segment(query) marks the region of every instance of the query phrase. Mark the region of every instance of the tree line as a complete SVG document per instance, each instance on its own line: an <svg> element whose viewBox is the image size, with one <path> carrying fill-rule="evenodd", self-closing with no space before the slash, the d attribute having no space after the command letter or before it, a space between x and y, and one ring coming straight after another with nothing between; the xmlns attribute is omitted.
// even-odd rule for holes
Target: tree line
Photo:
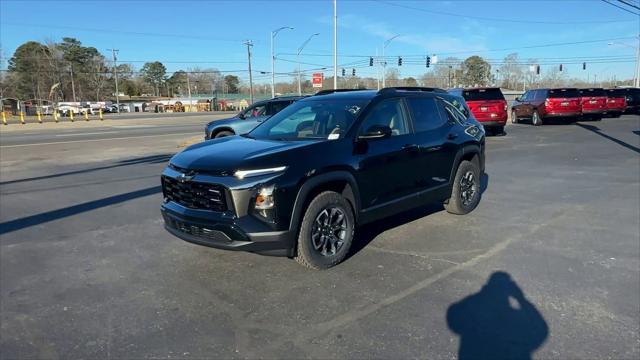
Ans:
<svg viewBox="0 0 640 360"><path fill-rule="evenodd" d="M211 93L215 91L237 93L240 89L241 83L239 77L234 75L223 76L217 69L211 68L203 69L195 68L188 71L180 70L168 76L166 66L158 61L144 63L140 69L136 70L133 64L125 63L115 65L111 58L99 52L95 47L85 46L76 38L64 37L61 42L44 42L29 41L19 46L9 60L7 71L0 72L0 98L16 98L21 100L42 99L53 101L98 101L113 97L115 93L115 77L117 71L119 93L131 96L151 95L156 96L183 96L189 93Z"/></svg>
<svg viewBox="0 0 640 360"><path fill-rule="evenodd" d="M8 70L0 72L0 98L11 97L22 100L35 99L44 99L52 101L92 101L110 99L115 95L115 73L118 77L119 93L131 96L149 95L154 96L186 96L190 94L249 93L248 84L242 82L238 76L229 74L225 76L215 68L179 70L169 75L164 64L159 61L145 62L138 71L131 63L121 63L115 66L111 56L100 53L95 47L85 46L76 38L64 37L61 42L27 42L18 47L8 62ZM539 76L529 66L539 63L537 59L522 60L516 52L506 56L495 69L486 59L476 55L463 59L449 57L441 60L419 77L401 77L402 67L391 67L386 72L386 86L422 86L446 88L464 86L499 86L506 89L521 90L526 87L587 86L592 85L580 79L570 77L567 71L559 71L558 66L547 66ZM346 76L338 78L338 86L342 88L377 88L379 79L371 76ZM297 92L297 79L293 73L289 81L281 81L276 84L276 93L288 94ZM267 96L270 92L268 84L254 85L254 94ZM302 82L302 93L314 93L310 80L305 78ZM601 81L598 85L607 86L630 84L631 79L614 83ZM333 87L332 77L325 77L325 88Z"/></svg>

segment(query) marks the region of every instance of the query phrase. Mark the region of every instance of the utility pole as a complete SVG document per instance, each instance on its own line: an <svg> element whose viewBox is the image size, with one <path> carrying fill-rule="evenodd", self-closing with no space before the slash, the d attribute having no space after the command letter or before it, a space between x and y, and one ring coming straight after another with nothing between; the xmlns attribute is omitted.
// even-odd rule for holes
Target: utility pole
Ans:
<svg viewBox="0 0 640 360"><path fill-rule="evenodd" d="M116 49L106 49L111 51L114 64L114 68L115 87L117 110L118 114L120 111L119 94L118 85L118 81L117 62L117 58L116 53L120 50Z"/></svg>
<svg viewBox="0 0 640 360"><path fill-rule="evenodd" d="M376 79L377 77L377 90L380 90L380 63L378 53L378 49L376 46L376 59L378 63L377 64L376 68L377 74Z"/></svg>
<svg viewBox="0 0 640 360"><path fill-rule="evenodd" d="M253 82L252 78L251 57L251 48L253 45L251 40L247 40L244 44L247 46L248 60L249 81L250 83L250 104L253 104L254 100L253 93ZM272 74L272 80L273 78L273 72Z"/></svg>
<svg viewBox="0 0 640 360"><path fill-rule="evenodd" d="M334 20L334 50L333 62L334 70L333 83L334 89L338 88L337 83L338 85L337 78L338 74L337 59L337 0L333 0Z"/></svg>
<svg viewBox="0 0 640 360"><path fill-rule="evenodd" d="M73 101L76 102L76 97L74 80L73 71L73 65L71 62L70 67L70 76L71 80L72 90Z"/></svg>
<svg viewBox="0 0 640 360"><path fill-rule="evenodd" d="M382 88L386 87L386 65L385 50L389 43L400 35L399 34L390 38L384 42L382 50L383 71L382 78Z"/></svg>

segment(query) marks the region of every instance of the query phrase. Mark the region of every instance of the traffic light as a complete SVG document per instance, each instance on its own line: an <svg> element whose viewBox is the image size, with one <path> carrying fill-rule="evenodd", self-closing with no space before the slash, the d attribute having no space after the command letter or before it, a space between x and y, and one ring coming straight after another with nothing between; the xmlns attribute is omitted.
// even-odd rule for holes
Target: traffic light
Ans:
<svg viewBox="0 0 640 360"><path fill-rule="evenodd" d="M429 68L431 63L431 58L432 57L428 56L426 58L426 67Z"/></svg>
<svg viewBox="0 0 640 360"><path fill-rule="evenodd" d="M343 67L342 72L342 76L344 77L346 75L346 71Z"/></svg>
<svg viewBox="0 0 640 360"><path fill-rule="evenodd" d="M398 57L398 66L402 66L402 58L400 57Z"/></svg>
<svg viewBox="0 0 640 360"><path fill-rule="evenodd" d="M582 68L584 69L582 70L586 70L586 62L583 62Z"/></svg>
<svg viewBox="0 0 640 360"><path fill-rule="evenodd" d="M540 75L540 67L538 64L536 67L536 75Z"/></svg>
<svg viewBox="0 0 640 360"><path fill-rule="evenodd" d="M373 66L374 64L374 62L373 57L370 57L369 62L369 66Z"/></svg>
<svg viewBox="0 0 640 360"><path fill-rule="evenodd" d="M559 71L562 72L563 70L563 66L561 63L559 66Z"/></svg>
<svg viewBox="0 0 640 360"><path fill-rule="evenodd" d="M352 76L356 76L356 70L354 67L352 70Z"/></svg>

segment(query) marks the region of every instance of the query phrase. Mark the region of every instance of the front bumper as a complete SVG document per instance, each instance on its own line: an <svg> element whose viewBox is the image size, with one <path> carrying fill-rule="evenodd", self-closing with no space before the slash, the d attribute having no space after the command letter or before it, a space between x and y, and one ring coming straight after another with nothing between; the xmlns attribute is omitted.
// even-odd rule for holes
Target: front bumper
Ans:
<svg viewBox="0 0 640 360"><path fill-rule="evenodd" d="M289 231L272 231L268 229L259 230L260 225L258 220L245 219L245 221L254 221L255 232L245 232L233 218L229 218L213 213L206 217L196 216L191 212L198 210L187 209L176 203L169 202L162 205L161 210L166 230L178 238L196 244L220 249L253 252L266 255L281 256L291 256L293 247L292 237Z"/></svg>
<svg viewBox="0 0 640 360"><path fill-rule="evenodd" d="M255 186L271 182L277 175L258 177L251 181L241 181L231 176L218 176L203 174L195 174L190 181L197 183L215 184L220 189L224 188L224 192L226 210L217 211L206 209L188 207L166 197L161 207L161 211L167 231L179 238L192 243L221 249L245 251L277 256L291 256L294 248L294 231L290 230L288 225L279 225L265 221L259 218L249 210ZM169 167L164 170L163 175L170 178L178 178L182 173Z"/></svg>

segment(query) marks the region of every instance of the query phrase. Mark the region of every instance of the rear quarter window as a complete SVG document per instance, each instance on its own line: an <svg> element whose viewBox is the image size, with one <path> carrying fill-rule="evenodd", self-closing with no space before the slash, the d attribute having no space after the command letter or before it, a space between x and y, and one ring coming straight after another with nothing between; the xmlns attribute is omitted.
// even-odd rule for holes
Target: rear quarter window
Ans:
<svg viewBox="0 0 640 360"><path fill-rule="evenodd" d="M446 121L441 115L434 98L426 98L414 97L412 98L407 98L406 100L411 111L414 123L414 128L416 132L426 131L441 127Z"/></svg>
<svg viewBox="0 0 640 360"><path fill-rule="evenodd" d="M500 89L496 88L490 88L488 89L480 89L464 90L462 93L463 98L467 101L490 100L503 100L505 99Z"/></svg>

